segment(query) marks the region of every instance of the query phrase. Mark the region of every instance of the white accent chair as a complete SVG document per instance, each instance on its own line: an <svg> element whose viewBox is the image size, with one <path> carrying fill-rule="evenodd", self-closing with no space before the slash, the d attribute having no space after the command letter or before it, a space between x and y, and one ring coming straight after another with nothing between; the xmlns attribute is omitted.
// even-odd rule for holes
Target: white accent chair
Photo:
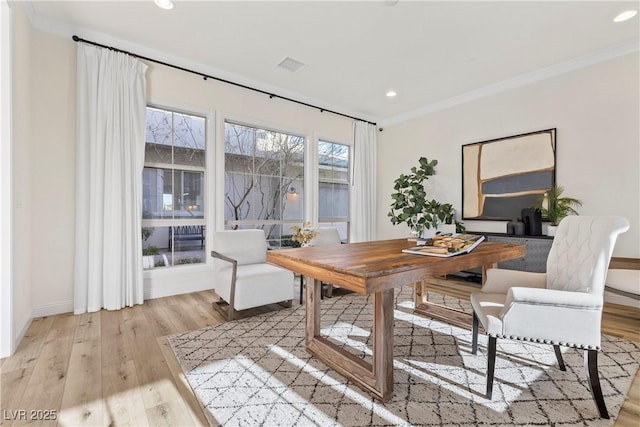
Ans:
<svg viewBox="0 0 640 427"><path fill-rule="evenodd" d="M338 245L342 243L338 229L334 227L323 227L315 230L317 234L309 243L312 247L319 246ZM300 291L299 300L300 304L303 304L303 297L304 283L302 275L300 278ZM323 283L323 289L326 285L326 295L330 298L333 290L333 285Z"/></svg>
<svg viewBox="0 0 640 427"><path fill-rule="evenodd" d="M228 320L241 317L246 317L246 313L240 313L240 311L269 304L278 303L285 307L292 307L294 275L291 271L266 263L267 244L264 230L252 229L215 232L213 236L213 246L215 250L210 253L214 257L215 279L215 293L221 297L222 301L213 303L214 308L218 311Z"/></svg>
<svg viewBox="0 0 640 427"><path fill-rule="evenodd" d="M488 355L486 397L491 400L495 365L497 338L505 338L553 345L560 370L566 370L559 346L567 346L585 350L584 364L592 395L602 418L609 418L600 385L597 367L597 357L601 344L601 322L605 281L608 267L617 236L629 229L629 222L622 217L570 216L561 221L548 256L546 273L535 273L496 269L488 269L485 283L480 292L470 295L473 308L472 353L477 354L478 331L480 322L488 336Z"/></svg>

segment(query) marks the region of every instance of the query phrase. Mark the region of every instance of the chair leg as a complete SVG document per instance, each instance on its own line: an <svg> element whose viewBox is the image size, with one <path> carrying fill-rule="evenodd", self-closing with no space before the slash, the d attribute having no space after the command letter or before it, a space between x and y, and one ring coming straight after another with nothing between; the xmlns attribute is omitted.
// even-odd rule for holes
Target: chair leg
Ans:
<svg viewBox="0 0 640 427"><path fill-rule="evenodd" d="M486 394L487 399L492 399L492 393L495 367L496 351L497 338L489 336L488 349L487 375Z"/></svg>
<svg viewBox="0 0 640 427"><path fill-rule="evenodd" d="M329 284L326 284L327 288L326 293L327 298L331 298L332 296L333 289L333 285Z"/></svg>
<svg viewBox="0 0 640 427"><path fill-rule="evenodd" d="M472 349L471 353L475 355L477 354L478 339L479 321L475 311L473 312L472 321Z"/></svg>
<svg viewBox="0 0 640 427"><path fill-rule="evenodd" d="M597 366L597 362L598 350L585 350L584 357L584 363L587 379L589 382L592 395L600 414L600 418L610 419L606 406L601 388Z"/></svg>
<svg viewBox="0 0 640 427"><path fill-rule="evenodd" d="M564 363L563 357L559 345L553 345L556 357L558 362L559 368L562 371L566 371L566 367Z"/></svg>
<svg viewBox="0 0 640 427"><path fill-rule="evenodd" d="M303 303L303 299L304 281L304 276L302 275L300 275L300 289L299 302L301 306Z"/></svg>
<svg viewBox="0 0 640 427"><path fill-rule="evenodd" d="M303 303L303 291L305 288L304 280L304 276L302 274L300 277L300 289L299 302L301 306ZM321 289L321 299L324 299L324 294ZM323 283L322 287L324 290L325 285Z"/></svg>
<svg viewBox="0 0 640 427"><path fill-rule="evenodd" d="M213 301L212 306L225 320L229 321L234 320L236 311L224 300L220 299L219 301Z"/></svg>

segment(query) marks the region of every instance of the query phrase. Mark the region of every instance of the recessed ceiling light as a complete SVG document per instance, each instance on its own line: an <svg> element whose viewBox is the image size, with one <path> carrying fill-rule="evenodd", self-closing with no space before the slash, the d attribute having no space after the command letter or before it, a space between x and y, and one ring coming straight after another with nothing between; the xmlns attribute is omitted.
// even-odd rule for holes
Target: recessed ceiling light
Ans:
<svg viewBox="0 0 640 427"><path fill-rule="evenodd" d="M637 10L630 10L623 12L616 16L613 20L615 22L622 22L628 20L632 18L637 14Z"/></svg>
<svg viewBox="0 0 640 427"><path fill-rule="evenodd" d="M171 0L154 0L154 3L160 8L168 10L173 9L174 5L173 1Z"/></svg>
<svg viewBox="0 0 640 427"><path fill-rule="evenodd" d="M388 91L386 94L387 97L394 97L398 94L394 91Z"/></svg>

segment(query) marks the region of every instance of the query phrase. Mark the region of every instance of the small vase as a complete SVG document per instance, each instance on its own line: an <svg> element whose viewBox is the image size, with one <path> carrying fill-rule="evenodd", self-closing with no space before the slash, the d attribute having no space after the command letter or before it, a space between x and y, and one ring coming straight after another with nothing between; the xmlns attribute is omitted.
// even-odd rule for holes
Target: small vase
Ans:
<svg viewBox="0 0 640 427"><path fill-rule="evenodd" d="M437 230L443 234L452 234L456 233L456 225L454 224L440 224L437 226Z"/></svg>
<svg viewBox="0 0 640 427"><path fill-rule="evenodd" d="M304 242L306 243L302 243L301 246L302 247L311 247L311 243L309 242Z"/></svg>
<svg viewBox="0 0 640 427"><path fill-rule="evenodd" d="M423 233L423 238L427 239L431 238L435 236L437 232L437 229L435 228L428 228L430 229L425 229Z"/></svg>

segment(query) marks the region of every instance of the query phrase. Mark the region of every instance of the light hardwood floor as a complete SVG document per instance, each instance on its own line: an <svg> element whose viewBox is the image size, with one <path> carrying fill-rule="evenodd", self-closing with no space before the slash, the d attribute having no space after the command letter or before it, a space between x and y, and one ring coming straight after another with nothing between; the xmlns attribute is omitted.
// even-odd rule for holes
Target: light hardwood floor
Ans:
<svg viewBox="0 0 640 427"><path fill-rule="evenodd" d="M66 314L34 319L15 355L1 360L1 425L49 425L78 426L90 425L121 426L189 426L208 425L199 405L186 381L165 337L172 334L222 323L223 319L210 307L216 296L209 291L149 300L143 305L116 311L105 311L77 316ZM603 332L640 342L640 310L611 305L605 309ZM615 426L638 426L640 418L640 374L637 375ZM440 282L443 292L460 297L467 296L472 287L463 282ZM56 420L32 419L45 417L55 410Z"/></svg>

